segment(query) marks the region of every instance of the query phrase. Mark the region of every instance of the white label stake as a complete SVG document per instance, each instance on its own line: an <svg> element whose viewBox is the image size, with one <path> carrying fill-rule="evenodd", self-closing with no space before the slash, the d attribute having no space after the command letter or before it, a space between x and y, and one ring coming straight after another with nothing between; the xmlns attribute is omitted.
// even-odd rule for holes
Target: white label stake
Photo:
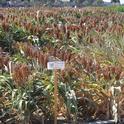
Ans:
<svg viewBox="0 0 124 124"><path fill-rule="evenodd" d="M59 69L63 70L65 67L65 62L63 61L51 61L53 62L48 62L47 65L47 69L50 70L54 70L54 111L55 109L54 115L55 119L54 117L54 124L57 124L57 96L58 92L57 85L58 80L57 73L58 68Z"/></svg>

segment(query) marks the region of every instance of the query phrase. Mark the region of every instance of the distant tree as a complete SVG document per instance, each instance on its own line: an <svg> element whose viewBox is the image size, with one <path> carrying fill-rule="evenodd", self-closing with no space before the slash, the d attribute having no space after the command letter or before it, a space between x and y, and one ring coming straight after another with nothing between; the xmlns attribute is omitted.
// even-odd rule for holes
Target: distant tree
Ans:
<svg viewBox="0 0 124 124"><path fill-rule="evenodd" d="M103 5L104 1L103 3L103 0L95 0L93 3L94 6L98 6Z"/></svg>
<svg viewBox="0 0 124 124"><path fill-rule="evenodd" d="M95 2L98 3L98 0L79 0L75 0L78 5L91 5ZM99 0L101 2L103 0Z"/></svg>
<svg viewBox="0 0 124 124"><path fill-rule="evenodd" d="M111 0L111 3L120 3L120 0Z"/></svg>
<svg viewBox="0 0 124 124"><path fill-rule="evenodd" d="M6 0L0 0L0 3L2 3L6 2Z"/></svg>

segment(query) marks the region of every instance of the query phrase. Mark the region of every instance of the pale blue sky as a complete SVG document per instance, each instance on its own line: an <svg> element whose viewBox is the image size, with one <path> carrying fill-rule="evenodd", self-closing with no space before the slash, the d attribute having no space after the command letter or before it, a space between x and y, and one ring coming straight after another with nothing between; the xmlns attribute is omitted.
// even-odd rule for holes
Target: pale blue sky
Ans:
<svg viewBox="0 0 124 124"><path fill-rule="evenodd" d="M108 2L112 1L110 0L104 0L102 1ZM124 0L120 0L121 4L123 4L124 2Z"/></svg>

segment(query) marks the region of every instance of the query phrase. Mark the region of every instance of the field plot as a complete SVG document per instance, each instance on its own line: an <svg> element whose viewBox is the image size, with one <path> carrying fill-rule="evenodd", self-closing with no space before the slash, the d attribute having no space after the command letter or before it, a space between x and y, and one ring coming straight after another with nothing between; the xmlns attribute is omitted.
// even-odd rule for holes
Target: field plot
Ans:
<svg viewBox="0 0 124 124"><path fill-rule="evenodd" d="M110 10L106 8L86 8L82 9L64 8L44 8L0 8L0 120L2 124L46 124L48 120L54 120L55 101L54 98L55 93L54 91L55 87L54 87L55 75L57 81L57 105L56 109L57 118L63 119L69 121L71 121L76 124L78 120L85 122L97 120L109 120L114 119L115 121L123 119L124 113L124 41L124 14ZM54 71L47 69L47 63L56 60L65 62L65 68L61 70L56 70L56 74L54 75Z"/></svg>

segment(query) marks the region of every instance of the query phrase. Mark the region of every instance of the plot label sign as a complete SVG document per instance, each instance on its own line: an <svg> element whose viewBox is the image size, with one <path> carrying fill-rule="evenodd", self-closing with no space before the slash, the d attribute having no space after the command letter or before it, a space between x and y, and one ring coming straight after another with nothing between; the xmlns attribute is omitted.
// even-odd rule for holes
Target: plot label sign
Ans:
<svg viewBox="0 0 124 124"><path fill-rule="evenodd" d="M65 62L63 61L54 61L52 62L48 62L47 65L48 70L61 69L62 71L65 67Z"/></svg>

